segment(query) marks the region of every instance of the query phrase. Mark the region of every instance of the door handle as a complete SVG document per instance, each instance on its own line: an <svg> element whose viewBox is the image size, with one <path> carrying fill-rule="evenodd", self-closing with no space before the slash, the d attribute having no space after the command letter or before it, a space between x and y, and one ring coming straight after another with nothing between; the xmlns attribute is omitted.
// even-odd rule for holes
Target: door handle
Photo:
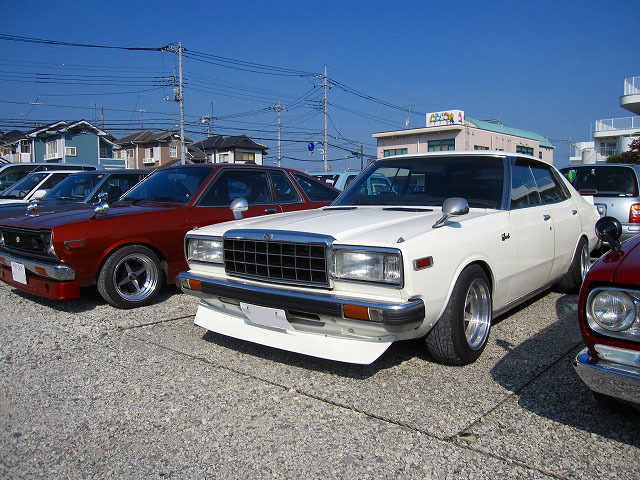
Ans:
<svg viewBox="0 0 640 480"><path fill-rule="evenodd" d="M551 219L551 216L547 214L544 214L543 217L544 220L547 221Z"/></svg>
<svg viewBox="0 0 640 480"><path fill-rule="evenodd" d="M270 213L276 213L277 211L277 209L275 208L266 208L265 211L265 213L269 214Z"/></svg>
<svg viewBox="0 0 640 480"><path fill-rule="evenodd" d="M572 211L572 215L576 215L578 213L577 210L573 209Z"/></svg>

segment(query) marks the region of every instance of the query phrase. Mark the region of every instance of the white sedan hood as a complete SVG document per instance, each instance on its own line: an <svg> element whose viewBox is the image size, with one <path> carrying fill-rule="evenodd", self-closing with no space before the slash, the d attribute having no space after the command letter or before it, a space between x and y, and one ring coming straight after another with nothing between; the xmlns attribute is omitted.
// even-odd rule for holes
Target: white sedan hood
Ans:
<svg viewBox="0 0 640 480"><path fill-rule="evenodd" d="M231 229L257 229L271 231L289 231L330 235L340 243L347 244L358 244L376 246L395 245L400 237L407 241L414 236L431 230L432 225L442 216L441 207L431 207L418 211L409 207L373 207L367 206L354 208L344 207L327 207L319 209L267 216L257 217L205 227L198 230L199 235L204 233L218 236ZM451 217L446 225L460 227L460 222L495 212L495 210L483 209L472 209L469 214L458 217Z"/></svg>

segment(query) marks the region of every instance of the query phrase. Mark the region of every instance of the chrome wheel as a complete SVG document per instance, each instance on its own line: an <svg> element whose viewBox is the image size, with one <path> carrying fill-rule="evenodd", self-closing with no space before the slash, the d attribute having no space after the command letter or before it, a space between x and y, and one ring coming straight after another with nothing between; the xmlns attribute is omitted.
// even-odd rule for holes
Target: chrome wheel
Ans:
<svg viewBox="0 0 640 480"><path fill-rule="evenodd" d="M587 243L585 243L582 248L581 255L581 262L580 266L581 272L581 279L583 282L590 268L590 254Z"/></svg>
<svg viewBox="0 0 640 480"><path fill-rule="evenodd" d="M160 273L156 264L152 259L141 253L133 253L125 256L117 262L113 270L112 280L113 286L117 294L124 299L131 302L140 302L146 299L156 291L160 277Z"/></svg>
<svg viewBox="0 0 640 480"><path fill-rule="evenodd" d="M464 329L467 342L471 349L476 350L484 346L490 330L492 317L491 306L490 291L488 286L484 279L476 278L472 282L467 291L463 313L464 317Z"/></svg>

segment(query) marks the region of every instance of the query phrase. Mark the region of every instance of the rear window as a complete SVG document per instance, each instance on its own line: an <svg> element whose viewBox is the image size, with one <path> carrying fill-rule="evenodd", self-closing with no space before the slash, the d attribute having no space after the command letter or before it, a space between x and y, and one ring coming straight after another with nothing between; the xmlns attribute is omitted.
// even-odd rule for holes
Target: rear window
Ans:
<svg viewBox="0 0 640 480"><path fill-rule="evenodd" d="M638 196L638 187L634 169L627 167L599 167L583 166L585 167L564 168L561 171L578 192L584 195L603 196L610 196L633 197Z"/></svg>

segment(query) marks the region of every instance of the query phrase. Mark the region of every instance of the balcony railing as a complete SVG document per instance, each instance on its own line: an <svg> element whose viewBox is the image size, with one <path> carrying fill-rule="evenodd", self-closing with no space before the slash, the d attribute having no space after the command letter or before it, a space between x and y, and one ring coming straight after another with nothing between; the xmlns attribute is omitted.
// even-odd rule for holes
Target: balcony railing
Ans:
<svg viewBox="0 0 640 480"><path fill-rule="evenodd" d="M612 131L621 130L636 129L636 128L640 129L640 115L635 117L615 118L610 119L606 119L596 120L595 125L594 132Z"/></svg>
<svg viewBox="0 0 640 480"><path fill-rule="evenodd" d="M624 82L624 95L633 95L640 94L640 76L626 78Z"/></svg>
<svg viewBox="0 0 640 480"><path fill-rule="evenodd" d="M11 162L16 163L30 162L30 154L28 153L13 153L15 154L10 154L4 155L5 159Z"/></svg>

